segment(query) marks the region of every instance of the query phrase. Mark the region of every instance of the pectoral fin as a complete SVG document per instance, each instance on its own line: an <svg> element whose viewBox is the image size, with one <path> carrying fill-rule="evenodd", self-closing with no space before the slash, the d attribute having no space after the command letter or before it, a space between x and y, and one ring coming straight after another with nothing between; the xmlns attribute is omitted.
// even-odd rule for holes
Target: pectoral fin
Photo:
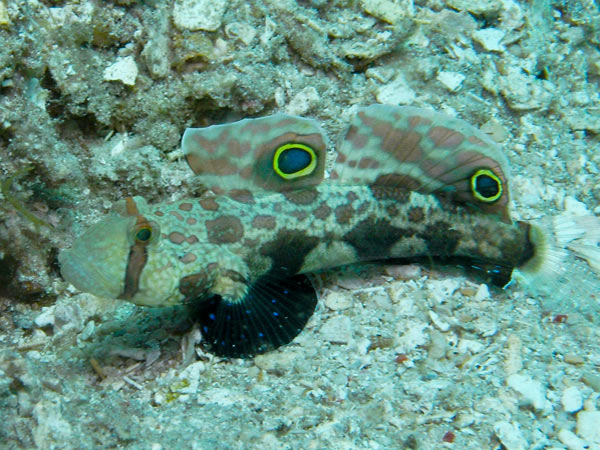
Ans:
<svg viewBox="0 0 600 450"><path fill-rule="evenodd" d="M198 309L197 316L204 339L212 353L228 357L248 357L269 351L292 341L301 331L314 311L317 301L317 295L309 279L304 275L298 275L288 278L278 279L268 275L264 275L251 285L243 298L230 301L221 296L216 295L195 305Z"/></svg>

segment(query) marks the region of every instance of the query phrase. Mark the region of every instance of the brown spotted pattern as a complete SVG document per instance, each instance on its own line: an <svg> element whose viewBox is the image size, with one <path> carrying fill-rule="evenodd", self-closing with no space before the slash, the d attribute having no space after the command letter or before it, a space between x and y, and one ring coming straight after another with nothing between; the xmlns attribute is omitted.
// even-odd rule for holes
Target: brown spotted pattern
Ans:
<svg viewBox="0 0 600 450"><path fill-rule="evenodd" d="M521 264L533 254L527 227L511 224L508 212L508 169L505 161L495 145L481 132L459 120L423 109L376 105L358 110L339 140L337 159L326 182L322 182L328 141L322 129L312 120L281 115L186 131L182 145L189 164L209 190L199 198L148 206L140 197L119 206L109 220L102 222L93 230L94 246L84 260L100 261L105 265L113 258L122 275L102 278L114 281L116 285L96 290L99 283L89 283L90 291L117 293L138 304L155 305L175 304L185 299L210 296L211 292L220 295L243 295L244 285L264 275L285 276L356 261L416 257L469 258L511 265ZM290 142L314 147L318 162L314 172L299 180L286 182L273 172L272 157L277 147ZM505 197L492 205L472 205L468 183L470 173L482 167L492 169L504 184ZM132 226L157 222L160 235L143 246L130 237ZM70 256L68 275L76 273L81 260ZM76 246L78 253L86 246L84 241ZM102 271L95 266L87 275ZM82 276L77 286L87 286Z"/></svg>

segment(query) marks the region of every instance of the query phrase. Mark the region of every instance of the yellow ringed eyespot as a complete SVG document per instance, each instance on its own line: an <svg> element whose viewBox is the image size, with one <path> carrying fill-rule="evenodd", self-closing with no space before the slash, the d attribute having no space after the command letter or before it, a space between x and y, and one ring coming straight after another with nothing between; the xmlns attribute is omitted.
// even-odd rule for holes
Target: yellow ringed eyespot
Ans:
<svg viewBox="0 0 600 450"><path fill-rule="evenodd" d="M491 170L487 169L478 169L471 177L470 183L473 196L479 201L487 203L492 203L500 199L503 193L503 187L501 179Z"/></svg>
<svg viewBox="0 0 600 450"><path fill-rule="evenodd" d="M284 179L288 180L304 176L309 175L314 171L317 165L317 158L313 149L305 144L295 143L288 143L277 148L273 158L273 168L278 175Z"/></svg>

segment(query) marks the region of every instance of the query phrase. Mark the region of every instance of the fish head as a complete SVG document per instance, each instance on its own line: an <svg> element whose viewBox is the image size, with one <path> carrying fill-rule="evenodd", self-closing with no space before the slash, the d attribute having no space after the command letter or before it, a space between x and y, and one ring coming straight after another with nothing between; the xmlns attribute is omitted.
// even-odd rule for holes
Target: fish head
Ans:
<svg viewBox="0 0 600 450"><path fill-rule="evenodd" d="M172 248L161 233L161 218L152 214L144 199L140 197L133 197L116 202L109 214L97 223L89 227L73 244L71 248L63 250L59 255L59 261L63 278L81 291L90 293L99 297L124 299L141 306L169 306L181 302L184 296L179 290L179 282L182 272L182 264Z"/></svg>

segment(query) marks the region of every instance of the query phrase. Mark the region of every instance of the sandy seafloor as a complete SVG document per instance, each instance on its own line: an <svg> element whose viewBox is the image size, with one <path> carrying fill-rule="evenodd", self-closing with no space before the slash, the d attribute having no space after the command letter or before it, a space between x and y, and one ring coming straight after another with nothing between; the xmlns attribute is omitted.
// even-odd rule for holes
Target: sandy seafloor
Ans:
<svg viewBox="0 0 600 450"><path fill-rule="evenodd" d="M506 150L512 169L513 217L528 220L563 214L600 214L600 11L593 0L498 0L223 1L219 0L135 1L0 0L0 163L3 198L0 213L0 448L263 449L600 449L600 324L599 282L584 262L568 257L564 287L549 295L516 286L505 291L483 285L455 268L375 265L323 273L320 303L308 326L292 344L250 360L226 360L204 353L200 336L182 309L146 309L77 292L60 278L56 253L107 211L114 200L138 194L153 202L190 197L201 189L183 162L178 147L183 129L282 112L317 118L333 136L342 128L354 106L378 102L428 107L457 116L487 131Z"/></svg>

